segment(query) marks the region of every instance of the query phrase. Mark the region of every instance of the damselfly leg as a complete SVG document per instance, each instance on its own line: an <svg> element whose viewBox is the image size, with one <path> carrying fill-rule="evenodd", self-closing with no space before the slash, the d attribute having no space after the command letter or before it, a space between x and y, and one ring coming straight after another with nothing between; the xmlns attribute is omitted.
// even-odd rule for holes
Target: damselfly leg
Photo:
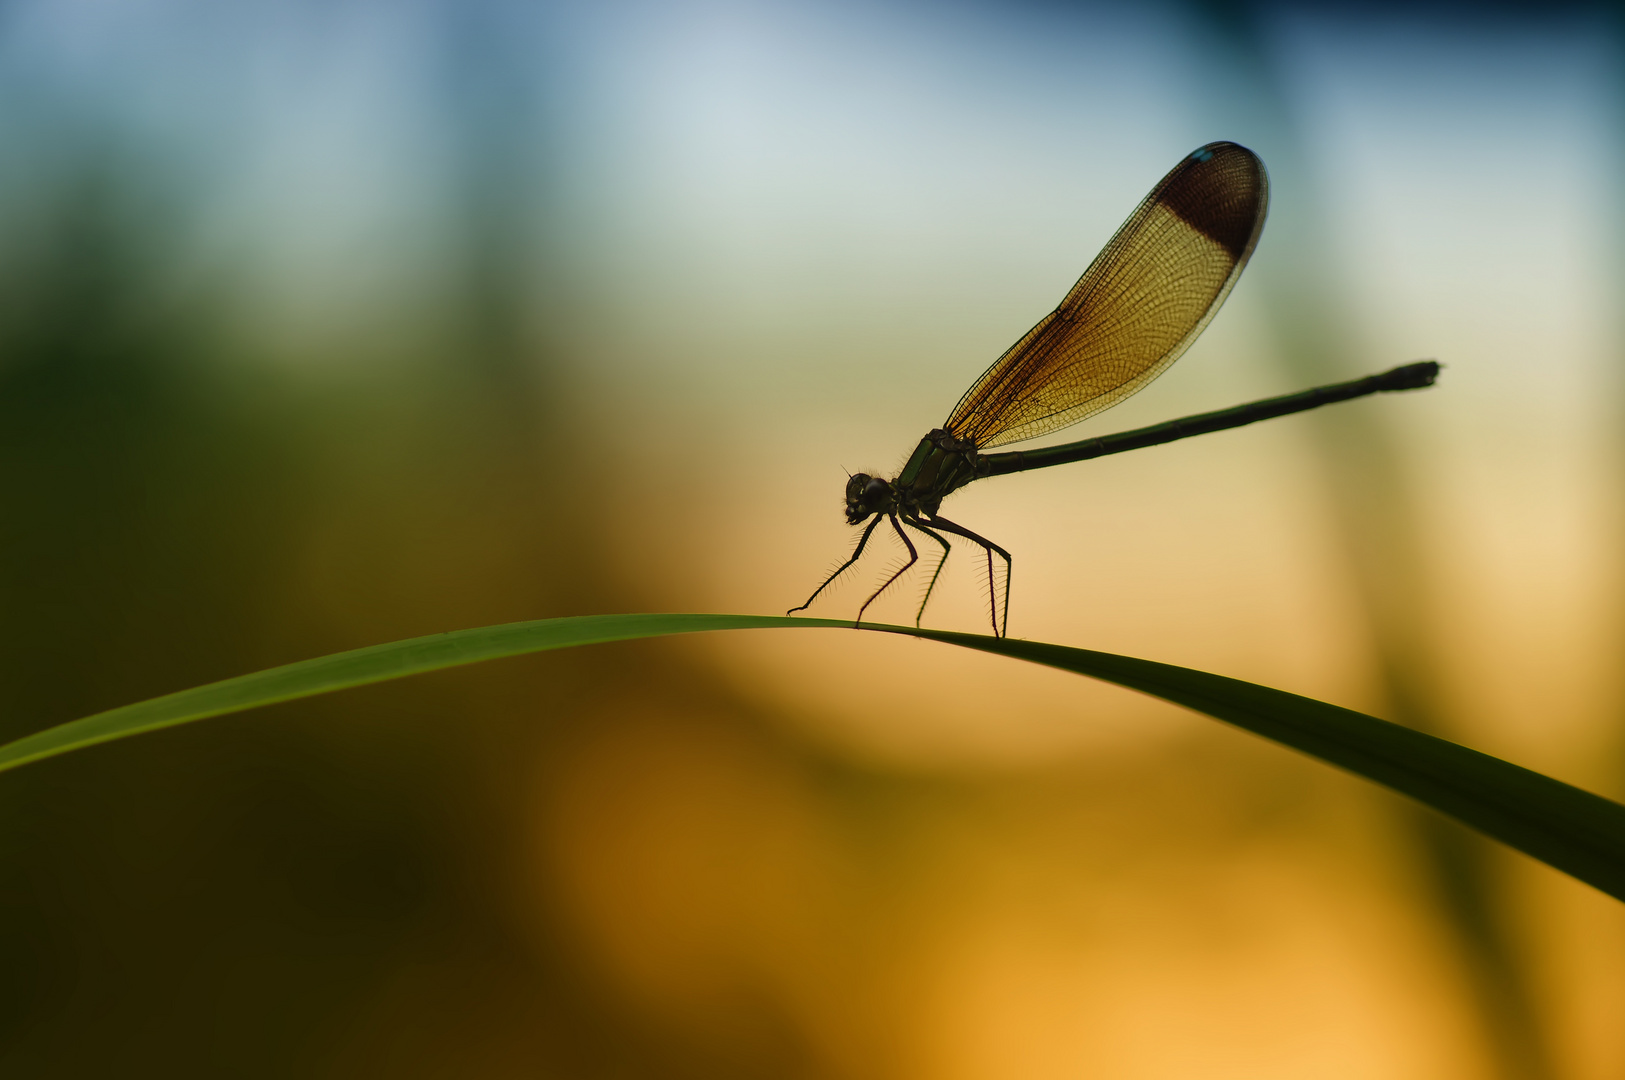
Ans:
<svg viewBox="0 0 1625 1080"><path fill-rule="evenodd" d="M1008 611L1013 562L1011 554L998 545L966 528L937 515L932 515L928 523L933 527L967 539L981 546L986 553L989 588L990 615L995 636L1005 636L1008 632ZM1006 569L1003 610L1002 629L999 614L998 591L994 573L993 556L995 552L1005 561Z"/></svg>
<svg viewBox="0 0 1625 1080"><path fill-rule="evenodd" d="M897 570L890 575L874 593L870 595L859 610L854 626L861 624L863 615L867 608L894 583L918 562L919 557L918 552L903 530L895 514L886 515L897 535L903 542L909 554L907 561Z"/></svg>
<svg viewBox="0 0 1625 1080"><path fill-rule="evenodd" d="M916 616L916 626L920 627L924 612L951 552L950 545L941 535L926 527L917 519L904 518L905 523L933 539L942 546L943 552L933 572L922 597Z"/></svg>
<svg viewBox="0 0 1625 1080"><path fill-rule="evenodd" d="M786 611L787 615L807 609L828 586L860 559L873 533L882 520L881 516L876 516L862 534L851 556L825 579L804 604Z"/></svg>

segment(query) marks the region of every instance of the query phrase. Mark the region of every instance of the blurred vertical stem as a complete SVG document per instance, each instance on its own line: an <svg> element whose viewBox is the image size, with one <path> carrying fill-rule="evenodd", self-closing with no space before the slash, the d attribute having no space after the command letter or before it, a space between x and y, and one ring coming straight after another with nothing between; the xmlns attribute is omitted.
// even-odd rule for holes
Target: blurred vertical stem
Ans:
<svg viewBox="0 0 1625 1080"><path fill-rule="evenodd" d="M1353 353L1351 320L1341 300L1325 213L1281 71L1262 24L1263 13L1249 4L1198 0L1195 6L1206 46L1219 52L1232 81L1213 97L1232 115L1253 121L1242 128L1262 134L1260 151L1275 178L1289 178L1290 191L1277 182L1263 255L1249 271L1255 287L1263 286L1271 330L1297 383L1328 382L1360 367ZM1419 730L1447 735L1435 703L1431 641L1427 626L1427 573L1405 463L1376 410L1349 409L1317 417L1308 426L1338 520L1346 558L1359 591L1391 718ZM1527 978L1508 927L1509 914L1497 906L1497 856L1483 839L1433 813L1405 804L1395 810L1430 872L1434 898L1455 934L1484 1028L1504 1080L1541 1080L1554 1074ZM1212 137L1237 137L1240 132L1229 126Z"/></svg>
<svg viewBox="0 0 1625 1080"><path fill-rule="evenodd" d="M537 493L528 505L514 508L539 564L572 568L572 572L533 576L532 583L546 582L546 595L530 596L536 613L563 614L615 606L605 592L615 575L593 557L601 547L592 538L594 483L570 423L571 411L561 400L556 328L545 323L552 310L543 302L552 252L540 249L549 212L550 151L555 133L547 129L545 63L538 63L534 51L543 40L535 14L521 5L483 2L438 5L443 133L450 148L451 214L457 225L454 338L469 349L467 374L485 399L483 411L498 424L485 433L518 472L525 474L520 486Z"/></svg>

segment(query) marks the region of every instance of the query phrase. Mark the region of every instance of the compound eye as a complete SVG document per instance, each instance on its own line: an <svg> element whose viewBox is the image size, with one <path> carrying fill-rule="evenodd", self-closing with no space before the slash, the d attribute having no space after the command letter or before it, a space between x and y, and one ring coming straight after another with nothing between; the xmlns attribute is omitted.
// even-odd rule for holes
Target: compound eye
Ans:
<svg viewBox="0 0 1625 1080"><path fill-rule="evenodd" d="M885 492L888 486L885 481L878 478L871 478L865 487L863 493L866 500L870 499Z"/></svg>
<svg viewBox="0 0 1625 1080"><path fill-rule="evenodd" d="M855 474L849 478L846 490L846 497L849 502L855 502L864 494L867 485L874 483L874 479L866 474Z"/></svg>

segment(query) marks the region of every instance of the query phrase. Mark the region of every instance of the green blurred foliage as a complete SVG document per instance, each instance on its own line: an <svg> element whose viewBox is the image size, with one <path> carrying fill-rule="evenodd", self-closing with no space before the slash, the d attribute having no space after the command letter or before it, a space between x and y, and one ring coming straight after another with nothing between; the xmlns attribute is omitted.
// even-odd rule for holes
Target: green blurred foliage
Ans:
<svg viewBox="0 0 1625 1080"><path fill-rule="evenodd" d="M7 659L0 674L7 737L115 704L351 644L593 602L590 563L565 577L546 572L567 552L576 517L542 518L532 511L549 482L527 417L469 367L446 363L413 386L385 375L318 396L233 358L210 297L163 295L168 251L122 200L127 177L93 166L72 171L32 208L32 245L8 252L0 345L0 627ZM10 1075L310 1076L364 1018L380 988L427 949L453 980L499 996L505 980L536 978L499 940L480 940L490 898L470 883L494 848L484 737L513 726L515 699L558 699L569 677L545 662L490 673L475 686L456 677L285 710L23 775L0 791L0 1026L0 1067Z"/></svg>

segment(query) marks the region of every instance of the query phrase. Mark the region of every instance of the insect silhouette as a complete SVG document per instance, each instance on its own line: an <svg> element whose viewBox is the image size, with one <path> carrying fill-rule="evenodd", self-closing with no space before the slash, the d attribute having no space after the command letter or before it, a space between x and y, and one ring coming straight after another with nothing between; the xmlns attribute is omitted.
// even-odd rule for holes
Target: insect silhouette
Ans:
<svg viewBox="0 0 1625 1080"><path fill-rule="evenodd" d="M1234 285L1258 242L1268 207L1268 179L1261 159L1245 147L1223 141L1206 144L1182 160L1146 196L1055 309L1013 344L965 393L942 426L926 433L896 478L852 474L845 488L845 511L849 525L867 524L852 554L792 613L804 610L861 556L883 520L903 542L909 558L866 599L856 618L921 559L907 529L917 532L943 548L915 617L918 626L951 551L947 535L980 545L986 558L992 628L996 637L1007 633L1013 557L1004 548L938 513L943 498L975 480L1138 449L1382 392L1417 389L1434 384L1440 366L1432 360L1406 364L1384 373L1111 435L1033 450L986 453L992 448L1031 439L1071 426L1134 395L1167 369L1206 327ZM1005 570L1002 612L995 577L995 554Z"/></svg>

